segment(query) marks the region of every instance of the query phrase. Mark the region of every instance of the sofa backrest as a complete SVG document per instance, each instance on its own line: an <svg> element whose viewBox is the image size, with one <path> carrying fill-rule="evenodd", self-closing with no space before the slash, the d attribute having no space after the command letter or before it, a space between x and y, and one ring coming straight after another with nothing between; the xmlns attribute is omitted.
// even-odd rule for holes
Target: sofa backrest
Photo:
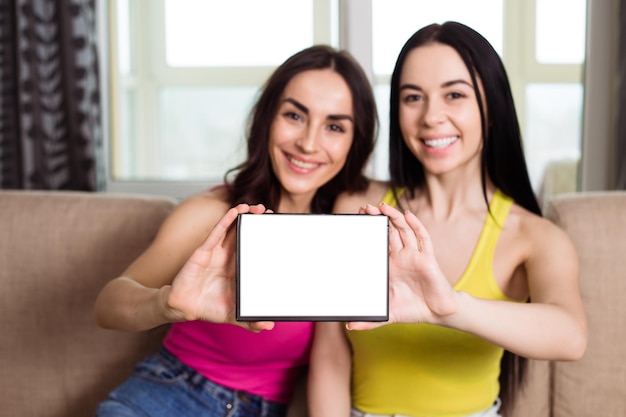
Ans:
<svg viewBox="0 0 626 417"><path fill-rule="evenodd" d="M53 191L0 191L0 415L31 417L82 417L93 416L96 404L116 385L127 377L138 360L158 347L166 327L143 333L127 333L101 329L96 325L93 312L94 299L105 283L121 273L128 265L153 239L161 223L177 203L165 197Z"/></svg>
<svg viewBox="0 0 626 417"><path fill-rule="evenodd" d="M564 195L554 198L548 206L546 214L565 230L574 242L580 259L580 286L589 326L589 339L587 349L582 360L575 362L554 362L553 367L553 417L574 417L623 416L626 412L626 198L626 191L590 192Z"/></svg>

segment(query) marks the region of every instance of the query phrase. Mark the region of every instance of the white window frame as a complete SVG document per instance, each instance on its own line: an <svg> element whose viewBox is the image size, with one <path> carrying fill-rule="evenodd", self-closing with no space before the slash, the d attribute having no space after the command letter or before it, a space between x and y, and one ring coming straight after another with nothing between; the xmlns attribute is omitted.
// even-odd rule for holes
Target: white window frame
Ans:
<svg viewBox="0 0 626 417"><path fill-rule="evenodd" d="M98 2L99 30L101 57L101 82L103 99L103 124L105 156L105 192L156 194L184 198L221 182L223 177L187 181L171 180L120 180L113 178L116 168L112 164L125 159L124 150L115 147L115 136L119 134L120 124L115 111L111 107L116 101L117 85L134 88L137 93L137 107L142 109L136 124L137 145L138 153L147 156L136 163L144 164L143 168L150 174L157 174L149 164L156 159L159 149L153 138L157 137L158 92L161 87L194 85L215 86L231 85L236 86L260 86L275 68L269 66L194 68L173 68L166 65L165 48L155 48L150 44L165 45L165 29L164 0L138 0L132 2L131 13L140 28L131 34L135 43L134 48L140 54L131 56L131 67L135 69L135 77L119 77L116 71L111 71L108 66L116 64L116 40L109 28L109 16L116 16L116 1ZM313 4L314 26L313 43L332 43L331 0L315 0Z"/></svg>
<svg viewBox="0 0 626 417"><path fill-rule="evenodd" d="M504 61L511 84L523 132L525 124L524 106L525 86L530 83L592 83L588 69L583 81L583 65L566 65L544 64L536 62L534 33L535 13L535 1L504 0ZM139 78L128 82L145 83L151 87L142 89L145 93L137 98L151 111L144 113L145 119L138 121L139 137L147 142L141 148L150 153L155 145L147 141L156 135L156 123L150 122L156 113L156 92L160 85L173 85L196 84L201 80L204 85L227 83L243 85L241 80L247 80L248 84L260 85L273 69L269 67L206 69L190 68L173 70L165 65L164 49L149 48L140 45L141 56L135 57ZM103 125L106 169L105 190L109 192L125 192L169 195L182 198L205 189L214 183L207 181L121 181L112 178L111 165L113 148L111 144L117 125L114 114L108 110L111 104L111 85L107 75L114 55L108 52L109 46L114 47L114 41L107 27L108 15L115 12L113 2L98 2L101 66L101 75L103 103ZM339 0L339 46L348 50L357 58L374 84L389 84L390 76L377 76L373 75L371 23L371 0ZM164 22L163 12L163 0L148 0L151 4L158 3L159 7L150 7L138 11L146 26L138 40L142 45L155 41L164 44L163 26L155 23ZM601 25L607 22L598 22L598 15L607 18L613 11L610 3L588 0L588 10L593 6L596 20L590 24ZM330 14L331 0L314 0L316 19L324 20ZM583 178L596 167L606 165L606 152L601 156L582 164ZM331 43L330 29L325 27L313 36L316 43ZM585 120L593 119L594 107L585 95ZM583 150L588 151L587 143L588 129L584 129ZM603 77L603 71L597 69L593 72ZM147 3L139 1L139 6L144 8ZM151 72L144 71L148 67L152 68ZM324 24L333 25L326 19ZM596 62L596 66L607 65ZM141 68L141 62L148 65ZM185 77L178 77L184 71ZM207 77L208 70L212 76Z"/></svg>

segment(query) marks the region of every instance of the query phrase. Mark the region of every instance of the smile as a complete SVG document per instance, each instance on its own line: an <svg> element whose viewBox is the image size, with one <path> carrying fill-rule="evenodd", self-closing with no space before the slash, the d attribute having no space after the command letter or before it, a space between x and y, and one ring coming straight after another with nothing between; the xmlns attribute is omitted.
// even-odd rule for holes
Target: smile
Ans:
<svg viewBox="0 0 626 417"><path fill-rule="evenodd" d="M290 155L286 155L289 162L295 166L301 169L310 170L316 168L321 165L320 163L308 162L297 159L294 156Z"/></svg>
<svg viewBox="0 0 626 417"><path fill-rule="evenodd" d="M458 140L459 140L459 136L450 136L452 137L448 137L433 139L423 139L423 143L427 146L432 148L439 149L445 148L449 146Z"/></svg>

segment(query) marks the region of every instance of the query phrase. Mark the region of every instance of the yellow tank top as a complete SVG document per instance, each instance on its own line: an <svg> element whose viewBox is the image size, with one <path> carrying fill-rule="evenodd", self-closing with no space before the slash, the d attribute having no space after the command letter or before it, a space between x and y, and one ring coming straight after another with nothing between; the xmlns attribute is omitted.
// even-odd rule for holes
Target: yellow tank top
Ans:
<svg viewBox="0 0 626 417"><path fill-rule="evenodd" d="M368 331L346 331L353 351L352 397L354 406L366 413L381 414L402 414L412 416L457 417L475 413L488 408L493 404L499 393L499 384L498 380L503 349L475 336L458 330L427 324L392 324ZM519 301L510 299L503 294L496 283L492 269L495 246L512 204L512 199L497 190L489 205L493 216L487 215L479 240L464 273L454 286L455 290L464 291L476 297L496 300ZM390 205L396 206L392 193L388 191L383 201Z"/></svg>

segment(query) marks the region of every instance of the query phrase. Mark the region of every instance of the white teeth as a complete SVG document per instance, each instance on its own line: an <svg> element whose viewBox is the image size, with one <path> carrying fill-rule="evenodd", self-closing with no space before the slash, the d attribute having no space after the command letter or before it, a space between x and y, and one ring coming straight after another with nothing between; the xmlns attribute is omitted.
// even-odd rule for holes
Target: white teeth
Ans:
<svg viewBox="0 0 626 417"><path fill-rule="evenodd" d="M318 166L318 164L316 163L312 163L303 161L296 159L293 157L289 156L288 158L291 163L296 166L302 169L312 169Z"/></svg>
<svg viewBox="0 0 626 417"><path fill-rule="evenodd" d="M425 144L430 147L439 149L444 148L448 146L457 140L458 138L457 136L453 136L451 137L442 138L434 139L428 139L424 140Z"/></svg>

